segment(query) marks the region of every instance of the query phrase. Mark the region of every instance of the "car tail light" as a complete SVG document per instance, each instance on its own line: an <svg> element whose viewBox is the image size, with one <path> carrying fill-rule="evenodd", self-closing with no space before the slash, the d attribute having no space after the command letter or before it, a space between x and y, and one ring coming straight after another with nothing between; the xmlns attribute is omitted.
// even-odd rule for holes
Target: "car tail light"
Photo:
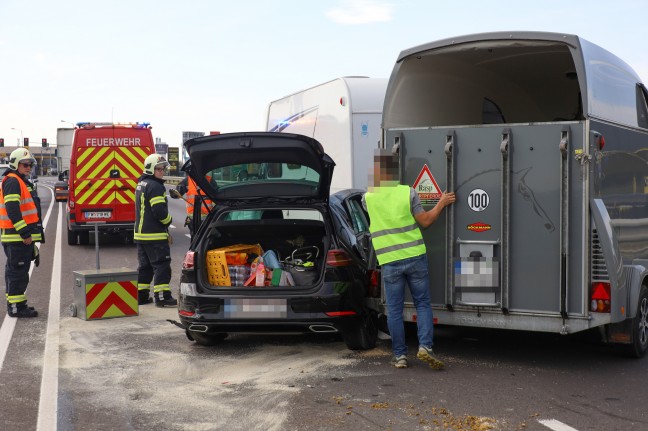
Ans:
<svg viewBox="0 0 648 431"><path fill-rule="evenodd" d="M610 313L611 309L610 298L611 300L610 290L610 283L604 282L596 282L592 284L591 307L591 311L593 312Z"/></svg>
<svg viewBox="0 0 648 431"><path fill-rule="evenodd" d="M179 310L178 313L180 315L190 317L195 315L195 311L185 310Z"/></svg>
<svg viewBox="0 0 648 431"><path fill-rule="evenodd" d="M330 317L339 317L356 315L357 313L354 311L338 311L334 312L325 312L326 315Z"/></svg>
<svg viewBox="0 0 648 431"><path fill-rule="evenodd" d="M344 250L340 249L331 249L327 254L326 265L334 267L347 266L352 262L349 256Z"/></svg>
<svg viewBox="0 0 648 431"><path fill-rule="evenodd" d="M368 273L369 279L369 283L367 289L367 296L369 297L376 298L380 297L380 274L378 270L370 270Z"/></svg>
<svg viewBox="0 0 648 431"><path fill-rule="evenodd" d="M193 269L195 260L194 259L195 255L194 251L188 250L190 251L187 251L183 260L182 267L184 269Z"/></svg>

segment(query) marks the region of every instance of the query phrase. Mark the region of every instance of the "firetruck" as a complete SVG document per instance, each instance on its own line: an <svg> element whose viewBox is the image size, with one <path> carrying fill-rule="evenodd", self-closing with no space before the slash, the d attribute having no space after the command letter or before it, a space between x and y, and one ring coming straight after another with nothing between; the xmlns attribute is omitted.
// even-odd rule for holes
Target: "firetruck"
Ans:
<svg viewBox="0 0 648 431"><path fill-rule="evenodd" d="M67 222L68 244L72 245L89 243L90 232L97 229L103 233L127 234L126 238L130 238L135 220L134 197L138 179L142 173L144 159L155 151L151 128L148 123L87 123L77 123L74 133L70 162L69 193L67 205Z"/></svg>

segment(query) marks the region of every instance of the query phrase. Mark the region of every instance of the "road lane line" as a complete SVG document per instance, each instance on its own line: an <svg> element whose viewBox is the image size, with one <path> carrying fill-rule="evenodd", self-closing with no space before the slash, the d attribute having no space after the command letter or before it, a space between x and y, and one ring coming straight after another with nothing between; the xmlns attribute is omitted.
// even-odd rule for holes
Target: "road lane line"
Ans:
<svg viewBox="0 0 648 431"><path fill-rule="evenodd" d="M37 430L57 430L58 383L59 357L60 331L60 293L62 242L63 218L63 204L60 204L58 216L54 258L52 268L52 273L45 347L43 358L43 366L38 413Z"/></svg>
<svg viewBox="0 0 648 431"><path fill-rule="evenodd" d="M17 318L12 318L7 314L4 319L2 324L0 327L0 371L2 370L5 358L16 326ZM53 207L54 199L54 194L53 189L49 189L52 196L52 201L50 201L50 205L43 221L43 229L45 230ZM30 280L35 264L30 266L29 274Z"/></svg>
<svg viewBox="0 0 648 431"><path fill-rule="evenodd" d="M563 423L557 420L553 419L549 419L547 420L538 420L539 423L555 431L578 431L578 430Z"/></svg>

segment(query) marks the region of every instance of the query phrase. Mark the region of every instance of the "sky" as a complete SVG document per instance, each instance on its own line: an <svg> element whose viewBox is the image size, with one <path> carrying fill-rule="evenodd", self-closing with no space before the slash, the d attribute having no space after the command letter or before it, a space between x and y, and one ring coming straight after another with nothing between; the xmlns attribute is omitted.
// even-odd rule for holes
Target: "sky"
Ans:
<svg viewBox="0 0 648 431"><path fill-rule="evenodd" d="M645 21L648 0L501 1L375 0L104 0L0 0L0 135L7 145L14 145L24 136L39 144L44 137L55 143L57 129L79 122L150 122L154 136L173 147L182 146L182 131L228 132L265 130L265 112L270 101L342 76L388 77L401 50L452 36L494 31L544 31L575 34L614 53L631 66L646 83L648 79L648 26Z"/></svg>

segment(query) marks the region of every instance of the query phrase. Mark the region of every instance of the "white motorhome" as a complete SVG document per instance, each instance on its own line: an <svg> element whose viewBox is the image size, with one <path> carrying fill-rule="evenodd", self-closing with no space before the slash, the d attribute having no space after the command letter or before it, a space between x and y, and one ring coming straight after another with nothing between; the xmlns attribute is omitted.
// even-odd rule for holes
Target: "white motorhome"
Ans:
<svg viewBox="0 0 648 431"><path fill-rule="evenodd" d="M302 134L316 139L322 144L327 154L337 163L331 186L331 193L348 188L367 189L369 168L372 164L373 150L378 147L381 134L381 119L387 79L363 77L341 77L292 94L270 102L267 111L266 131Z"/></svg>
<svg viewBox="0 0 648 431"><path fill-rule="evenodd" d="M58 153L57 157L58 159L58 167L59 173L70 169L70 163L72 147L74 132L74 128L57 128L57 139L56 141Z"/></svg>

